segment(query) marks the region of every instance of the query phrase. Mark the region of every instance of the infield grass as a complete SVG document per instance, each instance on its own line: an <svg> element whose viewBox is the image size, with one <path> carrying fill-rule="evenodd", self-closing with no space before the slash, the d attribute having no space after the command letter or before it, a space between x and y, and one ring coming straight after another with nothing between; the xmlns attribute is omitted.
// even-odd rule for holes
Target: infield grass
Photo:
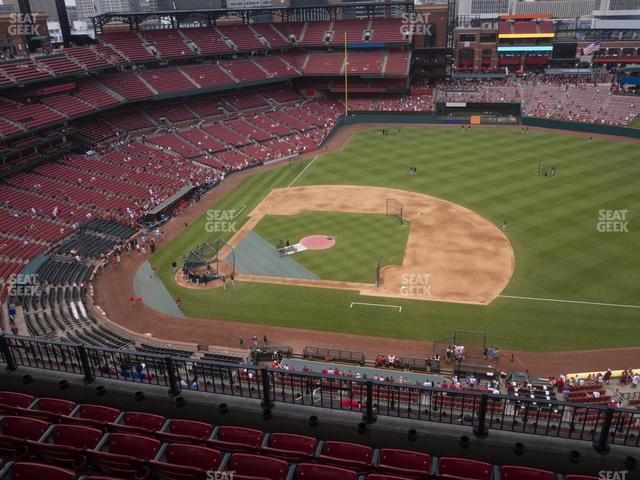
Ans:
<svg viewBox="0 0 640 480"><path fill-rule="evenodd" d="M305 236L319 234L333 237L336 242L333 247L323 250L309 250L294 254L291 258L302 265L322 279L352 282L376 283L376 266L379 258L381 266L402 264L409 230L409 224L401 225L397 217L388 216L380 214L366 214L331 212L308 212L296 215L266 215L253 230L274 246L280 240L296 243Z"/></svg>
<svg viewBox="0 0 640 480"><path fill-rule="evenodd" d="M640 216L640 148L637 144L596 138L590 144L582 137L565 134L533 131L524 136L518 129L480 128L469 130L434 128L402 128L400 135L379 136L378 127L355 134L342 149L322 155L298 178L294 186L320 184L346 184L380 186L409 190L436 196L472 209L497 225L508 220L507 234L513 246L516 259L515 273L503 295L640 306ZM187 228L152 258L169 292L182 297L186 315L290 327L423 340L451 335L455 329L487 331L489 342L503 348L538 351L567 350L639 345L640 309L580 303L564 303L500 297L487 307L446 303L360 297L354 292L250 283L244 283L232 291L183 289L174 284L170 265L196 244L214 237L205 231L205 216ZM218 209L235 209L248 205L237 219L239 228L248 213L272 188L285 187L301 172L284 164L282 168L252 175L214 207ZM626 211L627 232L599 232L598 225L601 211ZM401 304L402 313L380 308L348 309L350 301ZM555 166L559 175L555 178L534 175L539 161ZM409 176L409 166L417 166L418 176Z"/></svg>

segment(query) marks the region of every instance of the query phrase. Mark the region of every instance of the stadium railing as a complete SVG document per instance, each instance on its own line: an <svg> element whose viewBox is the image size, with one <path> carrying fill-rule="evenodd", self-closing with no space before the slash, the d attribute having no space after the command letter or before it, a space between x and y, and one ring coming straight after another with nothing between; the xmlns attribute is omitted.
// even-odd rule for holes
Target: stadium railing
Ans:
<svg viewBox="0 0 640 480"><path fill-rule="evenodd" d="M260 366L228 364L206 360L85 346L68 342L50 341L11 335L0 335L0 359L11 372L23 366L84 376L84 383L90 383L100 377L168 388L170 395L177 395L184 389L261 400L262 409L271 409L279 403L361 412L364 422L374 422L378 415L470 427L477 436L484 436L493 430L506 431L593 442L597 449L604 451L610 444L640 447L640 410L517 396L495 395L488 392L431 388L405 383L393 383L308 372L294 372Z"/></svg>

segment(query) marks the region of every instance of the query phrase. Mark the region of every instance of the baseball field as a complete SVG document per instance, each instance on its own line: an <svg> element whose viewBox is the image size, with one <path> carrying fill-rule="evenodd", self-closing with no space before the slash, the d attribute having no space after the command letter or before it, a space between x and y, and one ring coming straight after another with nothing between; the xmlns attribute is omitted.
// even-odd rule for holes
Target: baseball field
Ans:
<svg viewBox="0 0 640 480"><path fill-rule="evenodd" d="M383 137L377 127L356 132L342 148L251 175L209 210L222 213L228 228L210 229L212 215L205 215L189 225L150 259L171 295L182 297L183 312L188 316L394 338L429 340L449 336L456 330L487 331L489 342L511 350L549 351L632 346L639 345L636 333L640 316L639 236L636 224L640 193L634 180L640 179L639 145L635 143L552 132L498 128L391 128ZM259 234L269 245L280 239L298 240L308 235L326 235L337 239L334 248L305 252L291 258L321 280L373 283L377 260L391 270L415 253L424 265L436 265L403 278L410 283L433 283L435 288L444 276L453 301L431 301L409 297L370 295L351 289L288 285L240 280L235 288L188 289L178 286L170 266L198 244L219 239L231 240L243 228ZM377 198L375 186L402 191L428 202L442 202L445 211L437 213L407 204L405 225L383 213L387 193ZM494 285L497 290L483 303L454 301L482 282L483 275L473 276L475 264L487 269L498 264L510 268ZM367 201L377 209L361 207L365 198L334 199L333 207L291 195L313 187L330 195L340 186L371 188ZM290 190L278 212L268 213L277 188ZM440 255L464 235L467 247L458 257ZM486 238L503 239L509 251L495 252ZM260 211L260 220L253 226L251 214ZM489 237L475 232L479 223L488 233ZM469 217L458 217L458 212L468 212ZM414 165L417 175L408 174Z"/></svg>

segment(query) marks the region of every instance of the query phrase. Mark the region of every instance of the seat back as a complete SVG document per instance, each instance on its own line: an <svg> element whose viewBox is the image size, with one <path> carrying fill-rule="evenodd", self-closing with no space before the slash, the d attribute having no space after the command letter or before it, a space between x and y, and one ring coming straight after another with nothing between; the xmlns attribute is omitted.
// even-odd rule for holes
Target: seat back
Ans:
<svg viewBox="0 0 640 480"><path fill-rule="evenodd" d="M317 447L317 439L312 437L291 434L279 433L272 433L269 438L268 446L273 449L300 452L306 454L313 454Z"/></svg>
<svg viewBox="0 0 640 480"><path fill-rule="evenodd" d="M297 465L294 476L294 480L354 480L357 478L357 474L353 471L342 468L331 466L307 463L303 463L298 465Z"/></svg>
<svg viewBox="0 0 640 480"><path fill-rule="evenodd" d="M76 405L75 403L71 401L53 398L44 397L39 399L35 407L36 410L44 411L50 413L58 415L69 415Z"/></svg>
<svg viewBox="0 0 640 480"><path fill-rule="evenodd" d="M412 480L405 477L401 477L392 475L382 474L371 474L367 476L367 480Z"/></svg>
<svg viewBox="0 0 640 480"><path fill-rule="evenodd" d="M563 480L600 480L598 477L582 475L566 475Z"/></svg>
<svg viewBox="0 0 640 480"><path fill-rule="evenodd" d="M235 453L231 455L227 466L227 470L235 472L236 475L250 477L267 478L270 480L285 480L288 470L288 465L286 461L251 454Z"/></svg>
<svg viewBox="0 0 640 480"><path fill-rule="evenodd" d="M10 472L12 480L75 480L75 475L73 471L58 467L49 465L29 462L16 462L11 468Z"/></svg>
<svg viewBox="0 0 640 480"><path fill-rule="evenodd" d="M205 439L209 437L213 431L213 426L207 423L189 420L180 420L172 419L169 424L167 431L172 434L189 436L201 439Z"/></svg>
<svg viewBox="0 0 640 480"><path fill-rule="evenodd" d="M85 419L94 420L94 421L107 423L114 422L120 414L119 410L114 408L90 404L82 404L75 416Z"/></svg>
<svg viewBox="0 0 640 480"><path fill-rule="evenodd" d="M264 434L262 431L241 427L223 426L219 428L215 439L223 442L236 443L244 445L258 447L264 438Z"/></svg>
<svg viewBox="0 0 640 480"><path fill-rule="evenodd" d="M2 418L0 426L0 434L22 439L37 441L44 435L49 426L47 422L33 418L12 416L6 416Z"/></svg>
<svg viewBox="0 0 640 480"><path fill-rule="evenodd" d="M63 445L81 449L95 449L102 438L103 434L101 430L89 427L73 425L68 425L61 424L54 425L50 437L50 442L56 445Z"/></svg>
<svg viewBox="0 0 640 480"><path fill-rule="evenodd" d="M155 431L160 430L166 421L165 417L158 415L139 412L126 412L123 418L123 424L128 426L135 427L150 431Z"/></svg>
<svg viewBox="0 0 640 480"><path fill-rule="evenodd" d="M411 470L419 471L428 473L430 469L430 456L427 454L405 450L384 448L380 450L380 457L379 464L382 465Z"/></svg>
<svg viewBox="0 0 640 480"><path fill-rule="evenodd" d="M33 403L34 397L30 395L22 393L6 391L0 391L0 404L15 407L27 408Z"/></svg>
<svg viewBox="0 0 640 480"><path fill-rule="evenodd" d="M359 462L370 463L372 459L373 451L370 447L346 442L330 441L326 441L323 446L322 455L330 457Z"/></svg>
<svg viewBox="0 0 640 480"><path fill-rule="evenodd" d="M544 470L525 467L513 466L502 466L500 470L502 480L556 480L556 475L552 472Z"/></svg>
<svg viewBox="0 0 640 480"><path fill-rule="evenodd" d="M440 475L458 476L475 480L491 480L492 472L491 464L474 460L449 457L443 457L439 459L439 466L438 470Z"/></svg>
<svg viewBox="0 0 640 480"><path fill-rule="evenodd" d="M129 456L144 460L153 459L156 455L160 447L160 442L156 439L144 436L118 433L114 433L109 436L108 442L108 452L112 454L123 455Z"/></svg>
<svg viewBox="0 0 640 480"><path fill-rule="evenodd" d="M171 464L178 465L190 466L199 468L203 470L216 470L221 463L222 455L220 451L196 445L180 444L170 444L167 448L165 453L166 457L166 462Z"/></svg>

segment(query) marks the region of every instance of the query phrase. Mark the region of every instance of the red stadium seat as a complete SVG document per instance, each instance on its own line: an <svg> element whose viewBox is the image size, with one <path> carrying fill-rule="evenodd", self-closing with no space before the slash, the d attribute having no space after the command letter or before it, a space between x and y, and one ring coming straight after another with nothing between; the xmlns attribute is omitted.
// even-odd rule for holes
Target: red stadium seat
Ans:
<svg viewBox="0 0 640 480"><path fill-rule="evenodd" d="M228 426L221 426L215 431L212 439L207 441L208 445L226 452L232 453L237 452L255 452L260 446L264 437L264 433L258 430L240 427Z"/></svg>
<svg viewBox="0 0 640 480"><path fill-rule="evenodd" d="M77 405L74 402L66 400L45 397L43 398L39 398L31 408L19 408L18 413L23 416L27 416L40 419L45 421L58 423L60 415L69 415Z"/></svg>
<svg viewBox="0 0 640 480"><path fill-rule="evenodd" d="M279 458L294 463L298 463L311 460L315 454L318 442L316 438L312 437L281 433L273 433L268 436L265 444L261 448L261 452L268 456Z"/></svg>
<svg viewBox="0 0 640 480"><path fill-rule="evenodd" d="M287 476L289 467L286 461L251 454L233 453L230 458L226 468L229 471L234 472L233 480L284 480Z"/></svg>
<svg viewBox="0 0 640 480"><path fill-rule="evenodd" d="M566 475L563 480L600 480L599 478L594 476L578 475Z"/></svg>
<svg viewBox="0 0 640 480"><path fill-rule="evenodd" d="M357 478L357 474L353 471L338 467L306 463L296 465L295 469L294 480L354 480Z"/></svg>
<svg viewBox="0 0 640 480"><path fill-rule="evenodd" d="M164 442L173 443L201 443L210 438L214 430L212 425L207 423L189 420L171 419L162 431L156 432L155 436Z"/></svg>
<svg viewBox="0 0 640 480"><path fill-rule="evenodd" d="M438 473L435 478L450 479L490 480L492 475L492 467L489 463L466 459L447 457L441 457L438 463Z"/></svg>
<svg viewBox="0 0 640 480"><path fill-rule="evenodd" d="M169 444L164 452L164 461L160 461L152 460L148 462L150 467L157 476L171 480L203 480L207 479L207 472L216 471L220 465L222 458L222 453L216 450L200 446L187 444Z"/></svg>
<svg viewBox="0 0 640 480"><path fill-rule="evenodd" d="M94 450L98 445L104 434L101 430L84 426L74 425L65 425L59 424L53 426L46 436L39 441L28 441L29 452L46 462L64 466L78 468L86 462L86 459L82 456L84 449Z"/></svg>
<svg viewBox="0 0 640 480"><path fill-rule="evenodd" d="M42 437L49 427L49 423L37 419L13 416L0 417L0 454L4 455L13 456L23 452L16 451L25 448L27 440L37 441Z"/></svg>
<svg viewBox="0 0 640 480"><path fill-rule="evenodd" d="M114 422L120 416L120 410L114 408L90 404L82 404L70 415L64 415L59 418L64 423L77 424L91 426L98 428L103 428L105 424Z"/></svg>
<svg viewBox="0 0 640 480"><path fill-rule="evenodd" d="M404 450L384 448L380 452L378 463L375 466L375 470L378 472L415 478L429 478L430 472L430 456L427 454Z"/></svg>
<svg viewBox="0 0 640 480"><path fill-rule="evenodd" d="M146 478L149 472L143 473L146 468L146 461L155 458L160 448L160 442L156 439L143 436L117 433L112 433L109 437L106 443L107 451L88 450L86 453L89 458L100 471L108 474L121 475L129 477L135 474L137 479L139 477Z"/></svg>
<svg viewBox="0 0 640 480"><path fill-rule="evenodd" d="M406 477L400 477L391 475L381 474L371 474L367 476L367 480L413 480Z"/></svg>
<svg viewBox="0 0 640 480"><path fill-rule="evenodd" d="M516 466L503 466L500 468L501 480L556 480L556 474L552 472L539 469Z"/></svg>
<svg viewBox="0 0 640 480"><path fill-rule="evenodd" d="M30 395L21 393L6 391L0 391L0 415L14 415L17 407L22 408L28 408L33 403L34 397Z"/></svg>
<svg viewBox="0 0 640 480"><path fill-rule="evenodd" d="M11 480L75 480L75 474L73 471L58 467L44 464L25 462L16 462L11 467L9 473Z"/></svg>
<svg viewBox="0 0 640 480"><path fill-rule="evenodd" d="M111 423L107 425L108 430L114 432L140 434L150 434L161 430L166 421L165 417L153 414L138 412L126 412L122 417L119 423Z"/></svg>
<svg viewBox="0 0 640 480"><path fill-rule="evenodd" d="M338 466L356 469L360 472L365 472L371 467L373 455L373 449L367 446L345 442L333 441L327 441L323 443L321 452L317 459L319 463L331 464Z"/></svg>

